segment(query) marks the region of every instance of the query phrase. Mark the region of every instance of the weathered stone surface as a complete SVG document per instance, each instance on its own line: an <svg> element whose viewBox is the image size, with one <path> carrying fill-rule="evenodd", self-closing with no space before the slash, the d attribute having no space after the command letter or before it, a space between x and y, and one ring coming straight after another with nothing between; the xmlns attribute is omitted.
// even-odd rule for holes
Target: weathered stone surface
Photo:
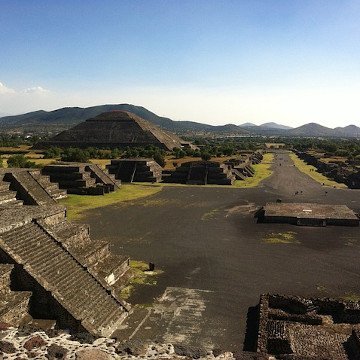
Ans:
<svg viewBox="0 0 360 360"><path fill-rule="evenodd" d="M193 359L201 359L199 358L204 357L207 355L207 351L203 349L179 344L175 344L174 346L174 350L177 355L183 356L187 356Z"/></svg>
<svg viewBox="0 0 360 360"><path fill-rule="evenodd" d="M0 331L3 331L9 329L11 326L12 325L4 322L0 322Z"/></svg>
<svg viewBox="0 0 360 360"><path fill-rule="evenodd" d="M82 344L92 344L96 338L92 335L88 333L82 332L80 333L72 334L70 338L70 340L77 341L81 343Z"/></svg>
<svg viewBox="0 0 360 360"><path fill-rule="evenodd" d="M36 335L32 337L23 344L24 348L29 351L33 350L34 348L38 348L46 345L46 341L39 335Z"/></svg>
<svg viewBox="0 0 360 360"><path fill-rule="evenodd" d="M2 340L1 342L0 340L0 353L3 352L1 353L11 354L16 352L16 349L14 345L10 342Z"/></svg>
<svg viewBox="0 0 360 360"><path fill-rule="evenodd" d="M81 350L76 353L76 360L111 360L112 358L112 356L98 349L83 349L85 350Z"/></svg>
<svg viewBox="0 0 360 360"><path fill-rule="evenodd" d="M137 356L144 356L146 353L148 344L144 342L137 340L130 340L125 343L119 345L116 349L116 353L120 355L125 355L127 354Z"/></svg>
<svg viewBox="0 0 360 360"><path fill-rule="evenodd" d="M58 345L54 344L52 344L52 345L48 347L46 357L50 360L65 360L67 357L68 350Z"/></svg>

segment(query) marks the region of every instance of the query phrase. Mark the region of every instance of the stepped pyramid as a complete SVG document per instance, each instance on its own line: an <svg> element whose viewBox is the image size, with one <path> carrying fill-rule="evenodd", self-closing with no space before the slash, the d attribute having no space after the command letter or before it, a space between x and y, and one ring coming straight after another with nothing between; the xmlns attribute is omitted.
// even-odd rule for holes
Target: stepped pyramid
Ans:
<svg viewBox="0 0 360 360"><path fill-rule="evenodd" d="M113 111L106 112L85 121L68 130L64 131L47 141L37 144L37 147L47 147L51 146L66 147L79 147L83 148L90 147L111 148L140 147L150 145L156 146L166 150L171 150L174 148L181 148L181 139L176 136L161 129L155 125L143 119L132 113L124 111Z"/></svg>
<svg viewBox="0 0 360 360"><path fill-rule="evenodd" d="M107 243L91 241L88 227L70 223L66 220L64 207L56 206L21 206L21 211L16 208L7 208L0 211L0 264L12 264L11 268L2 265L2 272L6 273L0 279L2 289L9 281L9 273L12 268L11 285L16 292L7 292L5 303L0 303L0 315L3 320L18 323L23 319L27 312L39 319L55 319L59 327L72 329L76 331L86 331L96 336L109 336L118 328L129 312L129 305L120 298L117 285L121 285L122 277L128 270L128 257L111 254ZM11 304L20 303L22 311L13 315L9 310Z"/></svg>

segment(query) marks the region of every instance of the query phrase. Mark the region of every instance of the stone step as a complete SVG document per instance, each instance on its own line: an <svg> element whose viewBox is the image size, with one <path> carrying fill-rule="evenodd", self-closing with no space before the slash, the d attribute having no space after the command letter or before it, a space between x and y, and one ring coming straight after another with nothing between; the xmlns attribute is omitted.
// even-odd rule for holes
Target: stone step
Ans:
<svg viewBox="0 0 360 360"><path fill-rule="evenodd" d="M15 292L12 291L6 294L2 294L0 300L0 322L8 323L14 326L19 326L23 321L25 317L28 317L28 310L30 298L32 293L27 291Z"/></svg>
<svg viewBox="0 0 360 360"><path fill-rule="evenodd" d="M122 319L123 315L128 311L79 263L54 239L38 225L34 223L29 223L21 227L2 234L2 239L13 252L17 254L17 258L23 265L29 265L25 269L32 276L47 290L53 293L55 290L57 301L77 319L81 321L85 321L86 326L90 326L89 331L95 334L110 335L111 326ZM99 328L97 324L102 324Z"/></svg>
<svg viewBox="0 0 360 360"><path fill-rule="evenodd" d="M4 191L8 191L10 187L10 183L9 182L1 181L0 182L0 192Z"/></svg>
<svg viewBox="0 0 360 360"><path fill-rule="evenodd" d="M15 191L5 190L0 192L0 204L2 204L7 203L7 202L16 200L16 193Z"/></svg>

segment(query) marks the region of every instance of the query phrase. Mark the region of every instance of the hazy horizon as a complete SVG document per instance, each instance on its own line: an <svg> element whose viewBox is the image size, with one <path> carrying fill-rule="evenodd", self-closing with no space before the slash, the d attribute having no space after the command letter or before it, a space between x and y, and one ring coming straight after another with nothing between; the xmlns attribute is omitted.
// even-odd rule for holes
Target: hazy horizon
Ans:
<svg viewBox="0 0 360 360"><path fill-rule="evenodd" d="M357 95L360 91L360 22L360 2L353 0L295 0L290 2L284 0L200 1L106 1L48 2L44 0L10 1L0 0L0 41L2 53L0 64L0 114L19 114L42 109L48 111L63 107L74 106L84 107L114 103L129 103L142 106L159 115L176 120L189 120L213 125L274 122L294 127L313 122L332 128L351 124L360 126L360 109Z"/></svg>

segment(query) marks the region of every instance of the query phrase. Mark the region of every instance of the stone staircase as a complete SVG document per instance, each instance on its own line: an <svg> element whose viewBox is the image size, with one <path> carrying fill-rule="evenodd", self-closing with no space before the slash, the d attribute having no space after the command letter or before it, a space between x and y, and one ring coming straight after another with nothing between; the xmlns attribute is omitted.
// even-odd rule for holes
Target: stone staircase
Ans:
<svg viewBox="0 0 360 360"><path fill-rule="evenodd" d="M15 191L10 190L10 183L4 180L4 175L0 176L0 207L10 207L19 206L23 205L23 201L17 199L17 192Z"/></svg>
<svg viewBox="0 0 360 360"><path fill-rule="evenodd" d="M10 288L11 281L10 278L14 265L10 264L0 264L0 322L4 322L13 326L18 326L23 324L29 322L31 318L28 312L30 298L33 293L26 291L11 291Z"/></svg>
<svg viewBox="0 0 360 360"><path fill-rule="evenodd" d="M44 225L44 228L58 240L62 243L65 248L84 266L88 267L88 270L101 282L103 286L112 291L116 291L126 284L122 276L128 281L129 275L123 276L130 270L129 265L129 257L110 253L109 243L105 241L95 241L90 238L89 227L84 224L75 224L65 220L52 226Z"/></svg>
<svg viewBox="0 0 360 360"><path fill-rule="evenodd" d="M136 159L115 159L111 160L111 164L107 165L107 169L109 173L114 175L116 179L126 182L132 183L133 182L157 182L161 181L162 177L162 169L160 165L152 159L134 158Z"/></svg>
<svg viewBox="0 0 360 360"><path fill-rule="evenodd" d="M89 332L98 336L110 336L114 330L118 327L127 315L129 310L126 304L112 295L71 253L44 228L34 221L1 234L0 243L0 248L19 264L23 266L24 271L34 279L44 289L75 319Z"/></svg>
<svg viewBox="0 0 360 360"><path fill-rule="evenodd" d="M173 183L178 183L196 185L216 184L219 185L232 185L235 180L235 175L231 172L231 167L225 164L221 164L216 162L206 161L193 161L191 162L187 162L182 164L178 167L168 176L164 178L164 182Z"/></svg>
<svg viewBox="0 0 360 360"><path fill-rule="evenodd" d="M46 191L49 196L55 200L58 200L67 197L67 192L64 190L59 188L59 186L57 183L53 183L50 181L50 177L45 175L42 175L40 170L33 170L29 171L29 173L40 186Z"/></svg>
<svg viewBox="0 0 360 360"><path fill-rule="evenodd" d="M102 195L109 192L114 191L119 188L119 183L114 180L109 174L105 173L101 168L94 164L82 163L60 163L48 165L43 168L42 173L43 175L47 175L52 183L57 183L61 189L65 189L69 193L85 195Z"/></svg>
<svg viewBox="0 0 360 360"><path fill-rule="evenodd" d="M95 178L97 183L100 183L104 185L107 191L105 192L111 192L116 190L120 187L121 183L121 181L116 180L115 176L114 174L110 174L107 169L105 170L101 169L98 165L94 164L88 164L85 168L85 170L89 172L91 175L91 177Z"/></svg>

